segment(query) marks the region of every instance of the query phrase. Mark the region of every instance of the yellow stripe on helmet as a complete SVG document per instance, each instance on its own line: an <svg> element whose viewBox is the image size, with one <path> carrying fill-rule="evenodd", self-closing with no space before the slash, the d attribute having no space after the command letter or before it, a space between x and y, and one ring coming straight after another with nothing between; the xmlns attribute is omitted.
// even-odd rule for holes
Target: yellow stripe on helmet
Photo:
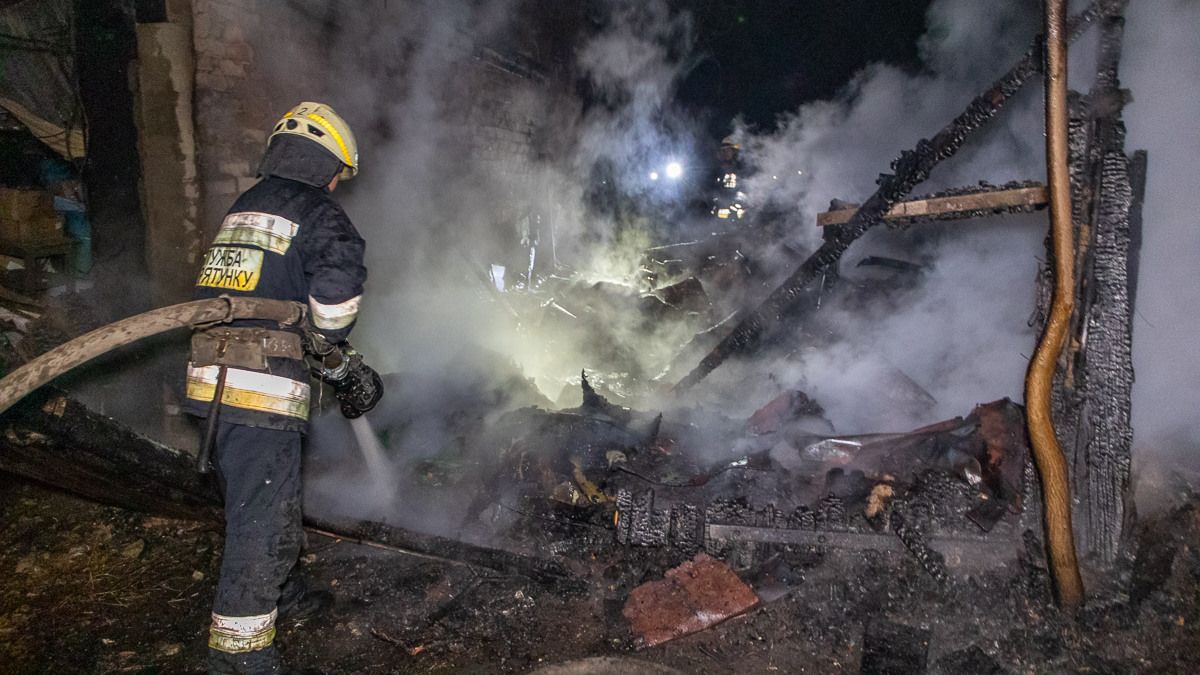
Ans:
<svg viewBox="0 0 1200 675"><path fill-rule="evenodd" d="M355 161L351 156L345 143L342 137L333 125L323 117L315 113L309 113L305 117L316 122L324 128L333 138L337 144L343 156L345 164L351 168L355 168ZM290 111L285 117L291 114Z"/></svg>

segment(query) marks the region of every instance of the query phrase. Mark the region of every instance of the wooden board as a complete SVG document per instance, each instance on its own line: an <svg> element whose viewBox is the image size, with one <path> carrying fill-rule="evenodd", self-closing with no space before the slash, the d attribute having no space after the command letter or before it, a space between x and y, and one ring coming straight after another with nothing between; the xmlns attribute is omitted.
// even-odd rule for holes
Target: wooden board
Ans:
<svg viewBox="0 0 1200 675"><path fill-rule="evenodd" d="M1047 203L1047 190L1045 186L1033 186L1005 190L981 192L900 202L885 214L885 220L892 220L937 216L943 218L953 217L956 212L968 215L981 210L1006 209L1018 207L1040 207ZM857 210L857 206L817 214L817 227L848 223Z"/></svg>

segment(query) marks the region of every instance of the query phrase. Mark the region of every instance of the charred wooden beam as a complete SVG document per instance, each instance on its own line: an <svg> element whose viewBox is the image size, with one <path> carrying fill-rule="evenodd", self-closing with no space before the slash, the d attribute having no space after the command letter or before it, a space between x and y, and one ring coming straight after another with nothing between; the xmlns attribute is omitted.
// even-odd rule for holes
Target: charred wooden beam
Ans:
<svg viewBox="0 0 1200 675"><path fill-rule="evenodd" d="M160 516L218 523L224 518L216 483L196 472L194 457L135 433L114 420L94 412L59 391L45 387L11 408L0 420L0 472L10 473L96 502ZM305 525L351 541L377 545L394 550L453 561L546 582L560 582L571 574L558 562L416 532L381 523L306 516Z"/></svg>
<svg viewBox="0 0 1200 675"><path fill-rule="evenodd" d="M675 392L685 391L701 380L732 355L749 351L797 305L805 299L809 286L838 261L851 244L882 220L887 212L917 185L927 179L932 169L942 161L956 154L968 137L996 115L1006 103L1041 67L1043 38L1038 37L1020 61L932 138L919 141L913 150L905 151L891 164L894 173L881 176L878 189L837 232L837 236L829 238L755 310L741 321L691 372L675 385ZM1069 39L1076 39L1099 14L1101 2L1096 1L1069 22Z"/></svg>
<svg viewBox="0 0 1200 675"><path fill-rule="evenodd" d="M705 540L718 541L781 544L850 551L870 550L900 553L906 551L904 542L892 534L861 532L837 532L721 524L707 524L705 528ZM1022 548L1020 540L1012 538L951 536L941 535L928 538L927 544L944 557L949 567L986 568L1015 559Z"/></svg>
<svg viewBox="0 0 1200 675"><path fill-rule="evenodd" d="M1012 213L1032 211L1047 205L1047 193L1045 185L1040 185L972 191L945 196L936 196L900 202L894 205L883 217L888 221L914 222L926 220L944 220L972 218L995 213ZM858 209L858 204L851 207L820 213L817 217L817 226L822 227L849 222Z"/></svg>
<svg viewBox="0 0 1200 675"><path fill-rule="evenodd" d="M572 577L566 567L555 561L527 556L501 549L488 548L448 538L413 531L377 522L307 516L304 524L322 532L367 545L378 545L382 548L484 568L504 573L525 576L544 583L559 583Z"/></svg>
<svg viewBox="0 0 1200 675"><path fill-rule="evenodd" d="M101 503L164 516L196 520L219 521L221 509L216 486L198 476L189 455L137 434L109 418L94 412L59 391L44 387L17 404L0 418L0 469Z"/></svg>
<svg viewBox="0 0 1200 675"><path fill-rule="evenodd" d="M1086 404L1081 411L1086 429L1087 513L1088 551L1108 564L1116 561L1122 542L1131 469L1132 429L1130 413L1133 376L1132 351L1132 304L1128 271L1130 252L1130 214L1134 197L1129 171L1130 159L1125 152L1125 126L1120 116L1126 96L1120 91L1117 72L1121 51L1124 17L1118 12L1105 16L1102 24L1099 66L1095 91L1090 95L1094 102L1102 101L1107 115L1098 120L1099 161L1096 166L1098 197L1096 201L1084 321L1081 335Z"/></svg>

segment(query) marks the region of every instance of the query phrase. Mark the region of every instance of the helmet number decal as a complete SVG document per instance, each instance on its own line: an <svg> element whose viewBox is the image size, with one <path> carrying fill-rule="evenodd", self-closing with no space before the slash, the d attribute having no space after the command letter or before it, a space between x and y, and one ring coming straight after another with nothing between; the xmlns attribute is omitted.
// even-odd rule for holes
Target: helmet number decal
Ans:
<svg viewBox="0 0 1200 675"><path fill-rule="evenodd" d="M197 282L198 286L217 288L239 291L252 291L256 288L260 278L264 256L264 251L256 249L237 247L214 246L206 252L202 268Z"/></svg>

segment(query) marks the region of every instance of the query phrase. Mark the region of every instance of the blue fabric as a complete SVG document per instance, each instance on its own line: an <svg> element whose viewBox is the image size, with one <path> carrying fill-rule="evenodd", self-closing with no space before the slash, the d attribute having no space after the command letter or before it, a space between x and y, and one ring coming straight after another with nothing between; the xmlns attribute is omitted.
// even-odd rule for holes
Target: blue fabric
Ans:
<svg viewBox="0 0 1200 675"><path fill-rule="evenodd" d="M53 208L57 211L64 213L82 213L86 212L86 207L80 202L76 200L61 196L54 196L53 201Z"/></svg>

